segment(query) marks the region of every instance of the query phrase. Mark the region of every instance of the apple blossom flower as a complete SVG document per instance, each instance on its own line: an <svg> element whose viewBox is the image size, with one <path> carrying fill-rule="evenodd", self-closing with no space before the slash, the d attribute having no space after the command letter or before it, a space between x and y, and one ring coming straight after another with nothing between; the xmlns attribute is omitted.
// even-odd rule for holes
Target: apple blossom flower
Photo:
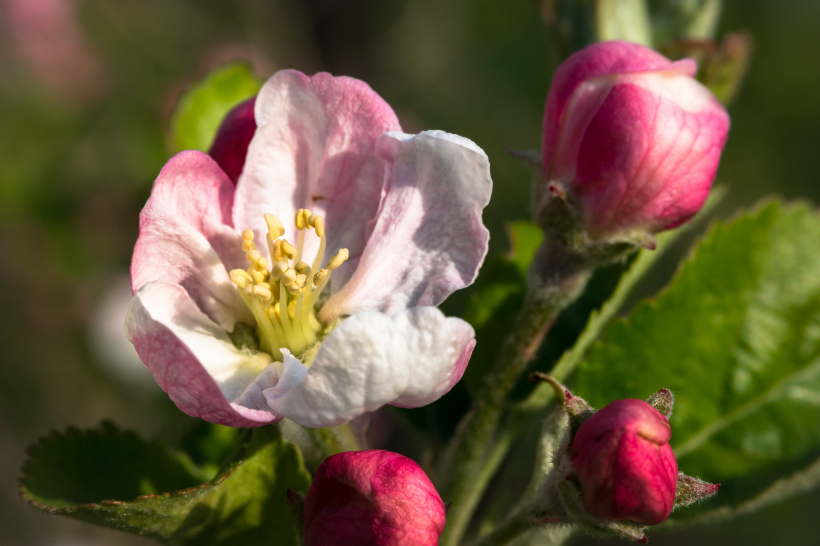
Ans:
<svg viewBox="0 0 820 546"><path fill-rule="evenodd" d="M140 232L131 265L133 298L126 321L126 334L158 383L184 413L230 426L258 426L286 417L304 426L317 427L342 423L386 404L416 408L438 399L460 379L474 346L474 331L464 320L445 317L436 307L453 291L472 283L487 251L488 232L480 219L492 191L488 160L482 150L465 138L437 131L404 135L391 108L367 85L356 79L319 74L311 78L293 70L277 72L263 87L255 102L255 131L236 187L212 158L198 151L182 152L171 159L160 173L140 218Z"/></svg>
<svg viewBox="0 0 820 546"><path fill-rule="evenodd" d="M556 71L546 102L543 130L542 155L546 179L554 192L567 194L576 204L588 234L594 239L633 234L650 234L678 226L693 216L705 202L716 172L729 127L729 118L724 108L708 89L693 78L697 70L697 64L689 58L674 63L647 47L627 42L614 41L593 44L569 57Z"/></svg>
<svg viewBox="0 0 820 546"><path fill-rule="evenodd" d="M320 546L332 544L338 546L356 546L365 544L376 546L436 546L446 523L445 506L429 478L415 462L399 454L380 450L340 453L327 458L319 467L305 499L304 514L304 546Z"/></svg>
<svg viewBox="0 0 820 546"><path fill-rule="evenodd" d="M671 428L667 419L647 402L634 399L623 399L612 402L595 413L581 425L574 437L570 458L573 470L580 483L585 507L588 513L596 517L609 520L627 519L652 526L669 518L675 504L678 469L674 454L668 443L671 437Z"/></svg>

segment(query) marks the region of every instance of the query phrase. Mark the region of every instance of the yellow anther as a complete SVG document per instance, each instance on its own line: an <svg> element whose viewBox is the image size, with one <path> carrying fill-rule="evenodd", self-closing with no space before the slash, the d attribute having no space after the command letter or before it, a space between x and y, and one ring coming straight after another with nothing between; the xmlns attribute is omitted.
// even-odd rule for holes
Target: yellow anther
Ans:
<svg viewBox="0 0 820 546"><path fill-rule="evenodd" d="M294 283L291 285L297 288L302 288L304 287L307 280L307 275L303 274L297 274Z"/></svg>
<svg viewBox="0 0 820 546"><path fill-rule="evenodd" d="M288 304L287 308L288 316L292 319L296 318L295 317L296 305L296 301L294 300Z"/></svg>
<svg viewBox="0 0 820 546"><path fill-rule="evenodd" d="M244 270L240 269L235 269L230 272L230 276L231 280L241 288L244 288L248 283L253 281L252 277Z"/></svg>
<svg viewBox="0 0 820 546"><path fill-rule="evenodd" d="M311 213L307 218L307 222L310 227L314 227L315 225L315 220L318 216L315 214Z"/></svg>
<svg viewBox="0 0 820 546"><path fill-rule="evenodd" d="M323 219L321 216L317 216L312 224L315 227L316 235L320 237L324 237L324 228Z"/></svg>
<svg viewBox="0 0 820 546"><path fill-rule="evenodd" d="M314 275L313 280L314 286L318 285L329 275L329 271L326 269L321 269Z"/></svg>
<svg viewBox="0 0 820 546"><path fill-rule="evenodd" d="M294 259L296 252L296 248L286 240L282 240L281 247L281 253L289 259Z"/></svg>
<svg viewBox="0 0 820 546"><path fill-rule="evenodd" d="M265 300L271 299L272 294L269 288L265 288L265 286L261 285L255 285L253 288L253 295L260 299Z"/></svg>
<svg viewBox="0 0 820 546"><path fill-rule="evenodd" d="M241 235L242 235L243 240L251 240L251 242L254 238L254 231L248 228L244 230L243 231Z"/></svg>
<svg viewBox="0 0 820 546"><path fill-rule="evenodd" d="M271 275L272 273L273 278L278 279L282 278L289 268L287 264L283 262L279 262L273 265Z"/></svg>
<svg viewBox="0 0 820 546"><path fill-rule="evenodd" d="M262 270L252 270L251 275L256 284L262 283L268 280L269 276L269 271L266 269Z"/></svg>
<svg viewBox="0 0 820 546"><path fill-rule="evenodd" d="M251 264L255 264L261 257L261 255L258 250L254 250L256 249L246 252L246 258Z"/></svg>
<svg viewBox="0 0 820 546"><path fill-rule="evenodd" d="M287 286L291 285L295 280L297 275L296 271L292 269L288 269L283 273L282 278L282 282Z"/></svg>
<svg viewBox="0 0 820 546"><path fill-rule="evenodd" d="M310 265L303 261L299 261L296 265L295 263L294 269L300 274L305 273L310 270Z"/></svg>
<svg viewBox="0 0 820 546"><path fill-rule="evenodd" d="M284 262L284 257L282 253L281 247L282 241L277 239L273 244L274 249L272 259L273 257L274 262Z"/></svg>
<svg viewBox="0 0 820 546"><path fill-rule="evenodd" d="M253 293L253 285L249 283L243 287L243 291L246 295L251 296Z"/></svg>
<svg viewBox="0 0 820 546"><path fill-rule="evenodd" d="M264 218L268 227L269 232L274 239L284 235L285 231L283 226L276 216L269 213L264 214Z"/></svg>
<svg viewBox="0 0 820 546"><path fill-rule="evenodd" d="M260 257L254 264L255 267L260 271L266 271L267 269L268 263L266 258L262 257Z"/></svg>
<svg viewBox="0 0 820 546"><path fill-rule="evenodd" d="M242 249L244 252L248 252L252 250L256 250L256 247L254 241L249 239L243 239L242 245Z"/></svg>
<svg viewBox="0 0 820 546"><path fill-rule="evenodd" d="M348 249L342 247L335 256L328 261L326 265L326 268L331 271L337 268L348 259L349 255Z"/></svg>
<svg viewBox="0 0 820 546"><path fill-rule="evenodd" d="M295 223L298 230L304 230L307 226L307 217L308 217L306 209L300 209L296 212L295 219Z"/></svg>

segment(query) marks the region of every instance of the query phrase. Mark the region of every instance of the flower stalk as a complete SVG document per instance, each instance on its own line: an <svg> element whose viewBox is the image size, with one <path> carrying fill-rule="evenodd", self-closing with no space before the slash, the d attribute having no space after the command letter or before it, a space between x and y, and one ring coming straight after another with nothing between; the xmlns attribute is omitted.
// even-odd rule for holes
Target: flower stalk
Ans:
<svg viewBox="0 0 820 546"><path fill-rule="evenodd" d="M506 399L528 364L535 355L538 347L560 311L581 294L591 274L594 264L587 256L547 237L530 268L528 292L524 305L509 335L502 346L471 411L462 422L452 452L450 478L444 489L444 498L452 503L448 516L448 522L441 542L443 546L454 545L458 543L483 492L487 480L475 480L481 473L489 453L487 447L492 443Z"/></svg>
<svg viewBox="0 0 820 546"><path fill-rule="evenodd" d="M360 444L348 422L347 424L318 428L304 428L309 437L316 447L321 455L323 459L342 452L362 450Z"/></svg>

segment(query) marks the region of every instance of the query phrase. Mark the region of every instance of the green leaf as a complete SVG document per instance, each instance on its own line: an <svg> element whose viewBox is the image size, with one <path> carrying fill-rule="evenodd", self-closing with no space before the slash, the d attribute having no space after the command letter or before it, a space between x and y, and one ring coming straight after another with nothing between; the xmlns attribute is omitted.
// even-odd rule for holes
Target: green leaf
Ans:
<svg viewBox="0 0 820 546"><path fill-rule="evenodd" d="M242 62L234 62L222 66L208 73L204 79L190 88L182 97L173 116L171 126L171 147L174 153L184 150L193 149L207 152L225 115L235 106L258 93L263 82L253 73L249 64Z"/></svg>
<svg viewBox="0 0 820 546"><path fill-rule="evenodd" d="M639 304L627 320L611 323L576 374L575 391L598 408L617 398L645 398L661 388L670 388L676 396L672 442L681 470L711 482L724 482L718 502L740 503L754 495L791 467L820 450L820 242L820 217L804 205L785 207L778 203L770 203L727 224L717 224L682 267L669 289L656 300Z"/></svg>
<svg viewBox="0 0 820 546"><path fill-rule="evenodd" d="M132 432L121 432L110 424L100 429L83 432L72 430L63 435L53 434L33 447L23 469L21 492L26 500L42 510L110 528L154 538L169 544L224 545L241 543L256 544L291 544L296 541L286 496L286 490L306 492L311 480L297 448L283 440L277 426L254 429L244 448L244 458L212 482L200 485L193 474L187 473L171 450L155 442L146 442ZM150 483L153 491L147 495L143 483Z"/></svg>

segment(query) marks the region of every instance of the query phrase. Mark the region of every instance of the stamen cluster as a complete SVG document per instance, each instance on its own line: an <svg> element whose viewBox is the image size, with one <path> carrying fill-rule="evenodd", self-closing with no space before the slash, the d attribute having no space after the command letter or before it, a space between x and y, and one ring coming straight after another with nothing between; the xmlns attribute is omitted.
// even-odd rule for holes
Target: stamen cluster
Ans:
<svg viewBox="0 0 820 546"><path fill-rule="evenodd" d="M314 312L314 307L331 276L331 272L349 258L348 249L341 249L320 269L326 247L326 241L323 218L305 209L299 209L294 217L298 233L296 247L284 238L285 228L274 214L264 214L268 230L266 241L272 261L270 265L257 249L254 239L256 234L249 228L242 232L242 248L249 263L248 270L235 269L230 272L231 279L237 285L239 293L255 317L261 349L277 359L282 360L281 348L286 348L298 355L317 342L317 334L323 329ZM311 266L302 259L305 235L312 228L320 239L320 247Z"/></svg>

